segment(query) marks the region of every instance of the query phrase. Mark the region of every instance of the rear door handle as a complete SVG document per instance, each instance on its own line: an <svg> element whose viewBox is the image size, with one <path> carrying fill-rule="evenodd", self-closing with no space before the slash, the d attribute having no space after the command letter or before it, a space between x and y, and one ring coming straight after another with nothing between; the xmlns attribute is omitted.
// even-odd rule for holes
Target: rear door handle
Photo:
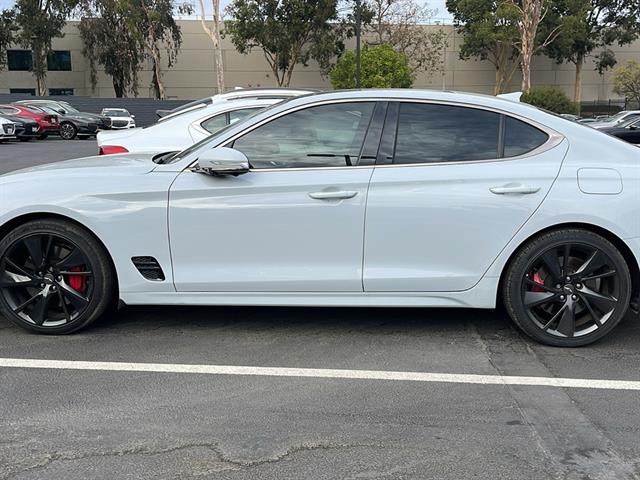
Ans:
<svg viewBox="0 0 640 480"><path fill-rule="evenodd" d="M322 191L318 192L313 192L308 194L310 198L315 199L322 200L343 199L347 199L352 198L356 196L358 192L356 191Z"/></svg>
<svg viewBox="0 0 640 480"><path fill-rule="evenodd" d="M534 187L522 184L509 184L501 186L490 188L490 191L495 194L532 194L537 193L540 189L540 187Z"/></svg>

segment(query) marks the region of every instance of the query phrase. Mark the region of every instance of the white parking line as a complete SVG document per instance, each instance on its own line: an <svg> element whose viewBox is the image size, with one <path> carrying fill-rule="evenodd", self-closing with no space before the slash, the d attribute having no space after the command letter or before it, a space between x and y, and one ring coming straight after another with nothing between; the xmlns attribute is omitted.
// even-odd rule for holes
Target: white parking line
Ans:
<svg viewBox="0 0 640 480"><path fill-rule="evenodd" d="M4 358L0 358L0 368L11 368L134 372L144 372L190 374L285 377L400 381L492 385L513 385L595 389L627 390L640 391L640 381L543 377L461 374L418 372L328 369L275 367L234 366L216 365L103 362Z"/></svg>

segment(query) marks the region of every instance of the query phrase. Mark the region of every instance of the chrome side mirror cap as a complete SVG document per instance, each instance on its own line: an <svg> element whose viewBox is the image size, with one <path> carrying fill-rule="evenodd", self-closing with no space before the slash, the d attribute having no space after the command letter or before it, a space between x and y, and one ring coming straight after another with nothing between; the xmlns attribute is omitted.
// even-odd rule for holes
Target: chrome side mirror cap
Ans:
<svg viewBox="0 0 640 480"><path fill-rule="evenodd" d="M202 173L210 175L231 175L235 176L249 172L250 168L249 161L243 153L234 149L226 147L217 147L203 152L197 160L196 171Z"/></svg>

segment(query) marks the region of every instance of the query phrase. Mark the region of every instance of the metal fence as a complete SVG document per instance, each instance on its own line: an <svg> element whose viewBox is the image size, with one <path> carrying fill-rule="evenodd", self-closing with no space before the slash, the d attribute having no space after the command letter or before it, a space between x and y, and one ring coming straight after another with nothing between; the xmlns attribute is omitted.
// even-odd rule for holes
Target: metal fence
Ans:
<svg viewBox="0 0 640 480"><path fill-rule="evenodd" d="M155 123L158 117L155 113L157 109L171 109L189 102L191 100L158 100L147 98L102 98L75 96L58 96L36 97L27 95L13 94L0 94L0 104L6 104L19 100L42 99L47 99L65 101L69 103L80 111L92 113L99 113L104 108L125 108L132 114L136 116L136 124L139 126L147 126Z"/></svg>
<svg viewBox="0 0 640 480"><path fill-rule="evenodd" d="M582 101L580 107L581 116L586 117L593 117L601 115L612 115L620 111L625 110L637 109L640 108L637 102L633 102L626 99L611 99L607 101Z"/></svg>

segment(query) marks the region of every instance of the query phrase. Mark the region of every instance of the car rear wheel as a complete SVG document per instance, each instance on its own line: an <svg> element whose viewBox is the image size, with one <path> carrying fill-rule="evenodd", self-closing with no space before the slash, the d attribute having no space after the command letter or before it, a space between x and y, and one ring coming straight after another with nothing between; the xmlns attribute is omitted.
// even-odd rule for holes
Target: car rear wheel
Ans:
<svg viewBox="0 0 640 480"><path fill-rule="evenodd" d="M75 138L77 134L77 128L74 124L66 122L60 125L60 136L65 140L71 140Z"/></svg>
<svg viewBox="0 0 640 480"><path fill-rule="evenodd" d="M96 320L111 305L114 292L114 276L106 253L98 241L91 234L75 224L57 220L39 220L26 223L16 228L0 241L0 312L20 327L36 332L52 334L65 334L81 329Z"/></svg>
<svg viewBox="0 0 640 480"><path fill-rule="evenodd" d="M580 229L568 229L544 234L532 240L521 249L509 265L503 286L503 298L507 311L516 324L528 335L539 342L553 346L573 347L587 345L600 339L610 332L621 320L628 309L631 293L631 283L629 267L619 250L610 242L601 236L589 231Z"/></svg>

